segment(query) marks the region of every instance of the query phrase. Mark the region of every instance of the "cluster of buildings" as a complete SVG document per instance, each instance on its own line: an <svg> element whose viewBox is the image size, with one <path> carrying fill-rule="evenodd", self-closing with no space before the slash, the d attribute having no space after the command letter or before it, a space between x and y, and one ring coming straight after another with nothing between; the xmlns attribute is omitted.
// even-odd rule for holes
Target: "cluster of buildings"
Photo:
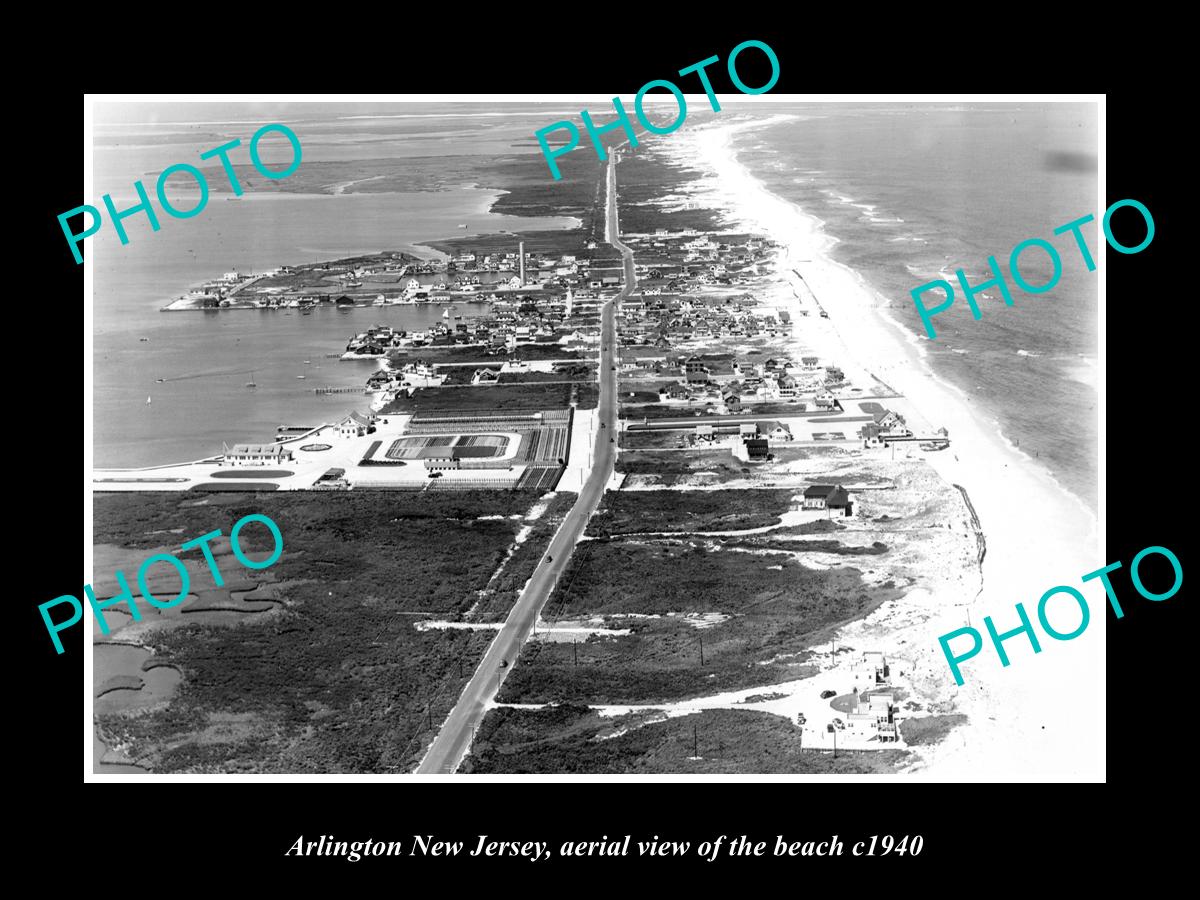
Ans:
<svg viewBox="0 0 1200 900"><path fill-rule="evenodd" d="M219 465L223 467L275 467L295 461L295 455L291 445L303 437L312 437L317 430L307 426L281 426L274 442L268 443L241 443L231 446L223 444L223 450ZM330 427L320 429L320 437L355 438L375 432L376 416L370 413L365 414L353 411Z"/></svg>
<svg viewBox="0 0 1200 900"><path fill-rule="evenodd" d="M635 271L649 281L662 280L663 286L647 285L650 292L664 288L669 291L685 291L705 285L734 285L746 283L754 276L762 273L778 246L775 242L750 234L726 234L702 233L692 230L671 234L664 229L657 229L654 235L628 236L622 239L636 247L638 260Z"/></svg>
<svg viewBox="0 0 1200 900"><path fill-rule="evenodd" d="M812 409L833 411L841 408L838 395L830 388L844 383L844 374L837 366L822 363L815 357L803 357L799 363L784 357L775 357L753 364L728 356L677 356L633 351L625 354L622 369L627 375L648 370L654 377L675 379L676 383L661 386L658 391L658 403L698 406L711 413L737 413L756 403L775 402L796 403L798 411Z"/></svg>
<svg viewBox="0 0 1200 900"><path fill-rule="evenodd" d="M760 308L750 296L705 299L673 294L651 293L651 289L644 289L641 295L623 300L616 322L619 343L626 346L647 345L663 348L675 347L693 342L724 338L785 337L791 329L790 315L785 311L775 312Z"/></svg>
<svg viewBox="0 0 1200 900"><path fill-rule="evenodd" d="M896 742L901 739L900 728L902 713L895 695L887 689L891 687L891 667L883 653L875 651L863 652L859 666L874 674L871 678L871 687L861 693L855 687L847 717L846 726L853 729L863 731L883 742Z"/></svg>
<svg viewBox="0 0 1200 900"><path fill-rule="evenodd" d="M565 294L544 294L495 299L488 314L465 321L450 307L444 313L446 320L421 331L406 331L383 326L375 326L351 338L346 347L347 354L363 356L384 356L391 350L460 345L478 345L486 352L510 352L532 345L560 345L565 349L593 349L598 338L594 331L596 295L586 290L576 294L569 288Z"/></svg>

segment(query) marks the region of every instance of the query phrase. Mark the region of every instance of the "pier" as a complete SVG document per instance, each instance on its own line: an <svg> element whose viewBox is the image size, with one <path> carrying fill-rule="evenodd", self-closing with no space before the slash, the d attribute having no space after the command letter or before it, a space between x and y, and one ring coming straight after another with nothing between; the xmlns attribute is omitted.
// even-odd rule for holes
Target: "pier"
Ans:
<svg viewBox="0 0 1200 900"><path fill-rule="evenodd" d="M328 394L335 394L358 393L360 394L371 393L367 388L357 387L338 387L326 386L313 389L315 394L321 395Z"/></svg>

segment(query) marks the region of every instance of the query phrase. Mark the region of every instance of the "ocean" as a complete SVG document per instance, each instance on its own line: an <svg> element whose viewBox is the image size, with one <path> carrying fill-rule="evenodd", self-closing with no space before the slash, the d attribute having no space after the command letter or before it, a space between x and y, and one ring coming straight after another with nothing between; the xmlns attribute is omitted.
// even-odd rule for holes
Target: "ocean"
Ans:
<svg viewBox="0 0 1200 900"><path fill-rule="evenodd" d="M219 454L223 443L271 440L280 424L317 425L366 408L367 397L353 394L316 395L312 388L362 386L379 361L341 361L328 356L342 353L350 337L377 323L416 331L441 320L443 307L360 307L345 311L322 307L305 317L294 311L160 312L161 307L193 285L235 269L242 272L384 250L401 250L429 257L438 255L419 242L479 233L573 227L577 220L561 217L512 217L487 212L500 192L468 184L446 184L443 190L402 193L307 194L248 192L235 202L213 193L204 211L190 219L174 219L159 213L161 229L154 233L142 213L125 221L131 243L122 247L109 223L85 244L94 264L93 464L98 468L167 465ZM101 194L110 193L119 210L137 203L132 183L140 177L152 195L158 172L177 162L197 162L198 153L238 136L245 142L262 123L283 122L301 136L304 162L508 152L552 112L529 103L519 109L463 104L443 113L423 104L97 104L94 149L94 195L84 201L101 207ZM465 318L487 312L484 304L456 304ZM178 206L190 208L180 191Z"/></svg>
<svg viewBox="0 0 1200 900"><path fill-rule="evenodd" d="M1094 107L1084 104L894 105L770 105L769 110L801 117L737 134L733 146L739 161L776 194L822 220L827 233L838 239L833 257L861 274L887 301L887 313L918 335L926 334L909 291L940 277L956 285L955 306L934 318L937 341L922 340L935 373L959 387L995 419L1003 435L1050 470L1062 485L1097 510L1098 453L1096 410L1098 274L1089 272L1070 235L1055 237L1052 229L1090 213L1097 218L1081 228L1094 259L1103 255L1095 160L1097 125ZM1008 256L1015 245L1032 236L1048 240L1059 250L1064 265L1061 279L1053 290L1036 296L1022 292L1009 278ZM1007 307L994 287L979 302L982 319L973 319L953 272L961 267L973 286L989 279L986 259L993 254L1010 285L1015 306ZM1052 271L1045 253L1034 249L1021 256L1022 275L1033 285L1048 282ZM942 300L941 291L926 295L930 307Z"/></svg>

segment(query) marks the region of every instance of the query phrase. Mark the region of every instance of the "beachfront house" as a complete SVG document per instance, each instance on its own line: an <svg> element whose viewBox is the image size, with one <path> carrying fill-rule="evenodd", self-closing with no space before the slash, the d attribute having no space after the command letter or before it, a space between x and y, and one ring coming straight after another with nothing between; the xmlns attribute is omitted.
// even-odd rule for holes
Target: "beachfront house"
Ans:
<svg viewBox="0 0 1200 900"><path fill-rule="evenodd" d="M873 420L862 427L859 432L864 442L864 446L877 446L881 444L886 444L887 438L909 437L913 434L907 427L903 416L893 411L883 409L873 414Z"/></svg>
<svg viewBox="0 0 1200 900"><path fill-rule="evenodd" d="M871 732L882 742L894 742L900 739L898 710L893 693L873 693L865 697L859 695L856 690L851 708L847 714L848 724L854 727L861 727Z"/></svg>

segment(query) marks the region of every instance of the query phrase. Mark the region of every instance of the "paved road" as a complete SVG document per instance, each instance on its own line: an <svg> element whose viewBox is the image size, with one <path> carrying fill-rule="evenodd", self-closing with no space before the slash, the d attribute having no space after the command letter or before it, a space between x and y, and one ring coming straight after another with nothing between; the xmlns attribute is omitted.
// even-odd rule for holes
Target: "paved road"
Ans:
<svg viewBox="0 0 1200 900"><path fill-rule="evenodd" d="M455 770L469 749L475 729L482 720L488 702L495 696L503 679L516 662L520 648L529 633L601 497L613 471L615 444L609 441L615 434L615 359L614 299L603 305L600 371L599 415L604 427L598 428L592 469L577 501L552 540L548 549L549 563L544 559L524 590L416 771L421 774L447 773ZM615 176L615 157L613 153L608 166L608 196L606 220L606 238L623 254L626 286L615 300L623 297L636 285L632 251L617 240Z"/></svg>

